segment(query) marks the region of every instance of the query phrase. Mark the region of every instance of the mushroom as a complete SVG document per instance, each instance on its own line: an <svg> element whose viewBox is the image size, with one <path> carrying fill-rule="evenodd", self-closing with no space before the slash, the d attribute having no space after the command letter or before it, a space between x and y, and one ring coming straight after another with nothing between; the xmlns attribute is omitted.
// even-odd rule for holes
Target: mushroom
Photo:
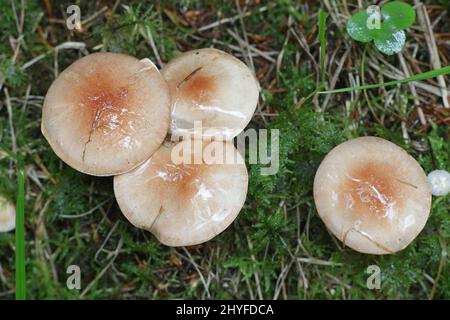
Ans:
<svg viewBox="0 0 450 320"><path fill-rule="evenodd" d="M257 105L259 92L257 80L247 66L238 59L222 51L211 48L205 48L186 52L168 63L161 71L169 86L171 95L172 117L170 129L173 136L180 136L200 134L204 137L219 137L223 140L230 140L240 133L250 121ZM194 127L195 121L201 121L202 128L198 129Z"/></svg>
<svg viewBox="0 0 450 320"><path fill-rule="evenodd" d="M160 73L151 61L147 59L139 60L128 55L111 53L94 53L78 60L62 72L52 84L48 91L44 101L41 128L43 134L57 155L70 166L81 172L97 176L105 176L118 174L129 171L146 160L157 150L167 134L170 114L170 101L168 87Z"/></svg>
<svg viewBox="0 0 450 320"><path fill-rule="evenodd" d="M444 170L435 170L431 172L430 172L428 176L428 177L430 184L432 194L436 196L444 196L450 193L450 173Z"/></svg>
<svg viewBox="0 0 450 320"><path fill-rule="evenodd" d="M346 245L359 252L373 254L384 254L393 253L403 249L418 235L423 228L429 216L431 205L431 197L430 188L427 177L420 165L406 151L394 144L384 139L373 137L361 137L344 142L333 149L325 158L320 165L314 180L314 200L320 217L332 233Z"/></svg>
<svg viewBox="0 0 450 320"><path fill-rule="evenodd" d="M7 200L2 196L0 196L0 232L8 232L15 229L15 220L16 214L15 207L12 203Z"/></svg>
<svg viewBox="0 0 450 320"><path fill-rule="evenodd" d="M244 160L236 149L231 143L218 141L208 142L186 140L177 144L163 145L152 157L139 167L130 172L114 177L114 190L117 201L121 210L125 216L134 226L150 231L164 244L170 246L187 246L199 244L208 241L223 231L235 220L245 201L248 183L248 176ZM226 161L216 161L208 155L215 154L221 159L225 157ZM179 154L189 161L179 161L175 154ZM197 143L203 144L196 148ZM230 155L234 160L229 160Z"/></svg>

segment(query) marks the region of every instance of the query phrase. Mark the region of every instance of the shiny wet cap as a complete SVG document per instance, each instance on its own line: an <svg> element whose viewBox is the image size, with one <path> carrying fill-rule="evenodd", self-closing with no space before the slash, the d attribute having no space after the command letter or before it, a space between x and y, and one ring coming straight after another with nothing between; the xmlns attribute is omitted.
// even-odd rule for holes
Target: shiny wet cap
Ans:
<svg viewBox="0 0 450 320"><path fill-rule="evenodd" d="M198 134L205 137L215 136L217 140L230 140L241 132L250 121L257 105L259 93L259 86L256 79L250 70L242 61L223 51L211 48L206 48L186 52L168 63L161 71L169 86L171 94L172 117L170 131L176 136ZM194 125L201 120L201 133Z"/></svg>
<svg viewBox="0 0 450 320"><path fill-rule="evenodd" d="M139 60L128 55L112 53L94 53L78 60L64 70L52 84L46 95L43 108L41 131L57 155L70 166L81 172L97 176L109 176L129 171L149 158L159 147L167 134L169 123L170 100L168 87L160 73L151 61L147 59Z"/></svg>
<svg viewBox="0 0 450 320"><path fill-rule="evenodd" d="M199 244L208 241L223 231L234 221L244 204L246 198L248 182L248 176L244 160L234 146L228 142L205 142L197 148L199 141L186 140L177 144L169 145L164 145L145 163L132 171L114 178L114 192L120 208L125 216L134 226L150 231L164 244L170 246L186 246ZM208 154L222 154L214 159L209 159ZM189 161L181 161L173 158L179 155ZM215 161L220 158L226 159L223 161Z"/></svg>
<svg viewBox="0 0 450 320"><path fill-rule="evenodd" d="M314 200L320 217L332 233L346 245L360 252L372 254L384 254L393 253L403 249L414 240L423 228L429 216L431 205L431 195L427 176L416 160L400 147L384 139L373 137L361 137L344 142L333 149L325 158L320 165L314 180Z"/></svg>

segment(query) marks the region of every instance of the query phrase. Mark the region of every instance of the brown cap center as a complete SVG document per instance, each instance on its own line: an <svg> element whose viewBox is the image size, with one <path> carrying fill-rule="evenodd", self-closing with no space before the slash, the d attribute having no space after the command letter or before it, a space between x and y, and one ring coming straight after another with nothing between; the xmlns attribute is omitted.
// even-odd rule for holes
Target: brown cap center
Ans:
<svg viewBox="0 0 450 320"><path fill-rule="evenodd" d="M164 153L159 154L152 160L157 168L155 173L160 183L161 189L165 190L164 195L172 197L175 194L178 199L182 199L189 202L192 197L197 193L199 185L198 182L207 169L208 165L204 164L174 164L171 159L171 149L165 149ZM174 200L168 197L167 201L172 201Z"/></svg>
<svg viewBox="0 0 450 320"><path fill-rule="evenodd" d="M198 72L192 73L186 77L183 81L178 84L178 94L180 98L185 99L195 105L200 105L207 106L214 98L214 94L216 90L216 81L212 76L208 76L200 74Z"/></svg>
<svg viewBox="0 0 450 320"><path fill-rule="evenodd" d="M372 162L366 162L353 168L347 173L346 177L342 183L340 190L340 205L351 210L351 212L359 216L363 216L385 218L391 217L394 209L400 207L402 199L401 191L402 187L395 177L395 168L388 164Z"/></svg>

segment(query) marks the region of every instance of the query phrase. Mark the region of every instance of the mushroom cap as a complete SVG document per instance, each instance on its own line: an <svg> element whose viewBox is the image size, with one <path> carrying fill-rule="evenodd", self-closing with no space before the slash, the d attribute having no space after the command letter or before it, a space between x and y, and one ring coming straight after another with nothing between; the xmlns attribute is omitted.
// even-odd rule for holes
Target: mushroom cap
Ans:
<svg viewBox="0 0 450 320"><path fill-rule="evenodd" d="M8 232L15 229L15 219L16 215L15 206L10 202L1 196L0 197L0 232Z"/></svg>
<svg viewBox="0 0 450 320"><path fill-rule="evenodd" d="M157 150L167 134L170 115L170 100L168 87L160 73L151 61L147 59L139 60L128 55L112 53L94 53L78 60L63 71L52 84L44 100L41 128L43 134L57 155L70 166L81 172L98 176L106 176L127 172L146 160Z"/></svg>
<svg viewBox="0 0 450 320"><path fill-rule="evenodd" d="M241 132L250 121L257 105L259 93L259 86L257 80L249 69L243 62L229 54L213 48L205 48L186 52L168 63L161 71L169 86L171 94L172 117L170 129L174 136L189 135L199 132L194 127L194 121L202 121L202 136L221 136L223 140L230 140Z"/></svg>
<svg viewBox="0 0 450 320"><path fill-rule="evenodd" d="M208 241L223 231L234 221L244 204L246 197L248 182L248 176L245 164L243 159L235 147L229 142L203 142L203 146L197 147L194 141L187 140L174 145L164 145L148 160L142 165L130 172L114 177L114 190L119 207L127 219L135 226L152 232L163 244L170 246L186 246L198 244ZM235 156L235 161L222 161L222 165L209 160L205 153L213 151ZM174 154L181 150L180 154L187 155L188 159L198 158L200 161L186 161L182 163L174 160Z"/></svg>
<svg viewBox="0 0 450 320"><path fill-rule="evenodd" d="M431 206L431 194L427 177L423 170L413 157L400 147L384 139L373 137L361 137L344 142L333 149L325 158L320 165L314 180L314 198L319 215L331 232L346 245L360 252L372 254L382 254L393 253L403 249L421 232L428 218Z"/></svg>

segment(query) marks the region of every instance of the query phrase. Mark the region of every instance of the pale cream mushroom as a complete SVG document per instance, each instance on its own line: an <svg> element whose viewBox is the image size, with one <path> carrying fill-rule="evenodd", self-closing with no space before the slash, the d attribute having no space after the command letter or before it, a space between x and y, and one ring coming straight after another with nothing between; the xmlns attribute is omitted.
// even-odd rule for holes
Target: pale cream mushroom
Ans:
<svg viewBox="0 0 450 320"><path fill-rule="evenodd" d="M171 94L172 106L171 133L176 136L199 134L210 137L215 136L223 140L230 140L241 132L250 121L257 105L259 88L256 78L245 64L231 55L217 49L205 48L186 52L168 63L161 71L169 86ZM201 120L202 131L193 127Z"/></svg>
<svg viewBox="0 0 450 320"><path fill-rule="evenodd" d="M44 102L41 128L43 134L57 155L66 163L79 171L96 176L105 176L118 174L129 171L146 160L159 148L167 133L169 125L170 100L168 87L158 70L149 59L139 60L128 55L111 53L94 53L78 60L63 71L53 83L48 91Z"/></svg>
<svg viewBox="0 0 450 320"><path fill-rule="evenodd" d="M7 200L2 196L0 196L0 232L7 232L15 229L15 223L16 213L14 204L13 204Z"/></svg>
<svg viewBox="0 0 450 320"><path fill-rule="evenodd" d="M372 254L384 254L393 253L403 249L414 240L424 227L429 216L431 205L431 197L430 188L427 177L420 165L406 151L394 144L384 139L373 137L361 137L344 142L333 149L322 162L316 174L314 182L314 199L319 215L331 232L346 245L360 252Z"/></svg>
<svg viewBox="0 0 450 320"><path fill-rule="evenodd" d="M150 231L164 244L170 246L186 246L198 244L208 241L223 231L234 221L244 204L246 197L248 181L248 176L245 164L237 149L229 142L207 142L198 148L194 145L194 141L187 140L175 145L164 145L145 163L132 171L114 178L114 190L117 201L121 210L125 216L134 226ZM217 155L224 155L225 161L211 159L210 154ZM173 158L180 154L191 160L181 161Z"/></svg>

